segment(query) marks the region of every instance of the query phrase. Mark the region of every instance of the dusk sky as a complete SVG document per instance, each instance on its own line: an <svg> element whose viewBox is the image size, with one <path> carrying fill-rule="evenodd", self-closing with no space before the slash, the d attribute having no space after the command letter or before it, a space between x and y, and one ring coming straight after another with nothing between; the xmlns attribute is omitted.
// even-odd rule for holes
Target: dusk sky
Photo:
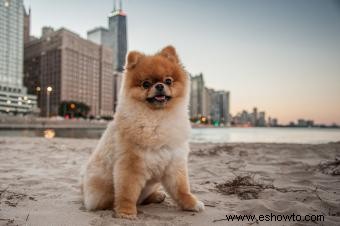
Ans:
<svg viewBox="0 0 340 226"><path fill-rule="evenodd" d="M231 1L225 0L200 1L196 0L123 0L123 8L128 17L128 50L138 50L148 53L153 53L169 43L175 46L187 70L193 74L203 73L207 87L231 91L231 113L234 114L244 109L251 110L255 105L260 110L265 110L268 116L277 117L280 123L286 123L300 118L313 119L318 123L340 123L340 0L235 0ZM31 34L40 37L42 26L64 27L86 38L86 32L94 27L107 26L107 16L113 8L113 0L90 1L78 0L60 0L56 1L36 0L25 0L25 5L32 8Z"/></svg>

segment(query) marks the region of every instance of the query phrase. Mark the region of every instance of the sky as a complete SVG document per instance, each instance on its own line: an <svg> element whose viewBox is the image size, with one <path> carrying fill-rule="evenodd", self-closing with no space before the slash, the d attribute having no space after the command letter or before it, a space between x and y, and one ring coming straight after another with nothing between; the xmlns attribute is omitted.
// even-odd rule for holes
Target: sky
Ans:
<svg viewBox="0 0 340 226"><path fill-rule="evenodd" d="M231 111L233 115L243 110L251 111L255 106L261 111L266 111L266 116L277 117L280 123L287 123L301 118L312 119L317 123L340 123L340 0L183 0L122 0L123 10L127 13L128 33L128 49L141 51L150 54L169 44L175 46L183 64L191 74L204 73L206 87L230 91ZM89 1L79 0L60 0L56 1L36 0L24 0L26 6L30 6L32 11L31 26L31 33L36 36L40 36L42 26L51 26L55 28L65 27L86 38L86 32L95 27L108 25L107 16L112 11L114 0Z"/></svg>

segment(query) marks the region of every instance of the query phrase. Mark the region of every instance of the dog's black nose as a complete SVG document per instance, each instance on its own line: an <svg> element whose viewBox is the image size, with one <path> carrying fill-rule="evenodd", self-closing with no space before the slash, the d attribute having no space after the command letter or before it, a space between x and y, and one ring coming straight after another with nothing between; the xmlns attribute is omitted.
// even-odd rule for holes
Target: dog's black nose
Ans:
<svg viewBox="0 0 340 226"><path fill-rule="evenodd" d="M164 87L164 85L162 84L157 84L155 87L157 91L163 91Z"/></svg>

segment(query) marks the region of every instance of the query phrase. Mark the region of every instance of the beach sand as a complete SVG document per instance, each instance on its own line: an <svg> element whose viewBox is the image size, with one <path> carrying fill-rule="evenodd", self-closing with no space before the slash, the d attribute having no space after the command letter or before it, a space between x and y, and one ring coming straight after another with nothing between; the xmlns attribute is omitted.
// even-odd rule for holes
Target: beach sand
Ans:
<svg viewBox="0 0 340 226"><path fill-rule="evenodd" d="M86 211L82 205L78 182L81 165L85 162L99 140L81 139L5 138L0 136L0 225L50 225L56 226L63 225L78 226L91 225L95 226L118 225L319 225L340 225L340 143L332 143L319 145L275 144L191 144L192 150L189 159L189 170L192 192L200 198L206 205L205 211L200 213L184 212L177 207L168 196L162 204L153 204L139 207L138 219L134 221L112 218L112 210L92 212ZM255 221L233 222L225 220L226 214L253 214L258 215L274 214L325 215L325 222L273 222Z"/></svg>

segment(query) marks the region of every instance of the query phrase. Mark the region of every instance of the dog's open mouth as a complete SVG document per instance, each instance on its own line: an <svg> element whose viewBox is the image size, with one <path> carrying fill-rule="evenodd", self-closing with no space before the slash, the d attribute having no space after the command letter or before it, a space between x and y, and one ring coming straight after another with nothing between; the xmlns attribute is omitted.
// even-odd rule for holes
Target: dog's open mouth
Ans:
<svg viewBox="0 0 340 226"><path fill-rule="evenodd" d="M171 98L171 96L161 95L155 95L157 96L147 98L147 101L150 103L164 103L170 100Z"/></svg>

